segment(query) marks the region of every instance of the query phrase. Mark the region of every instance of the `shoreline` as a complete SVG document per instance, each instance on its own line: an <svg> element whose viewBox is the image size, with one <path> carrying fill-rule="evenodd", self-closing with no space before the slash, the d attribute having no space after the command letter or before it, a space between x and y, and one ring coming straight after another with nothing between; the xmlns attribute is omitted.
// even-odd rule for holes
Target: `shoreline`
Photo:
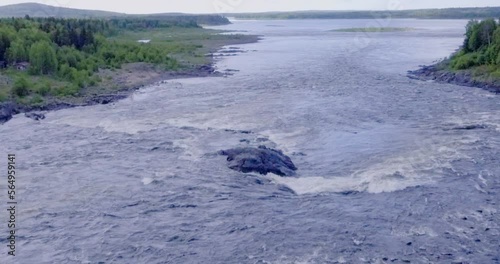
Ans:
<svg viewBox="0 0 500 264"><path fill-rule="evenodd" d="M223 77L232 75L234 70L228 70L225 72L218 71L215 66L217 60L226 56L235 56L239 53L243 53L248 51L241 49L236 49L232 47L227 51L224 52L224 47L235 45L239 45L257 43L261 38L255 35L238 41L229 41L213 50L206 56L210 58L210 63L195 66L195 67L179 71L175 71L155 70L155 65L146 65L150 67L142 73L148 75L148 80L132 80L132 83L127 84L120 80L113 80L113 83L121 88L111 92L99 94L85 95L80 97L66 98L67 100L56 99L50 103L40 106L35 106L21 105L15 102L11 101L0 103L0 125L7 123L15 115L25 113L26 118L33 118L27 113L38 112L45 112L54 111L71 108L113 103L127 98L134 92L142 88L171 80L177 79L207 77ZM42 118L43 119L45 115L41 114Z"/></svg>
<svg viewBox="0 0 500 264"><path fill-rule="evenodd" d="M411 79L425 81L434 81L438 83L446 84L451 84L468 87L480 88L493 93L500 94L500 83L489 82L487 81L482 81L474 79L472 72L469 70L465 70L454 72L447 70L442 69L439 65L443 62L432 65L426 66L420 66L420 69L407 72L407 77Z"/></svg>

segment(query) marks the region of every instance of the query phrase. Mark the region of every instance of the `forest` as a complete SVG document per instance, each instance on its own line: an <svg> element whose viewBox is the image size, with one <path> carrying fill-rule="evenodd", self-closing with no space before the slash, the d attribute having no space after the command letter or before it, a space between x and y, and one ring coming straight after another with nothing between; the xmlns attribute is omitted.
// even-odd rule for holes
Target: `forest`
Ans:
<svg viewBox="0 0 500 264"><path fill-rule="evenodd" d="M194 19L153 19L149 18L95 19L32 18L28 16L24 18L10 18L0 19L0 61L1 75L13 78L12 82L8 81L0 82L0 86L12 86L10 87L0 87L0 102L12 97L19 99L34 94L32 101L37 102L47 95L60 96L72 96L77 94L82 88L98 84L102 80L96 73L101 69L118 69L125 63L143 62L159 65L166 70L175 70L183 66L172 55L172 45L161 43L150 43L146 45L139 43L135 40L114 40L112 36L118 36L124 32L137 31L143 32L147 30L169 28L176 28L195 29L200 27ZM34 83L33 78L37 76L45 81Z"/></svg>
<svg viewBox="0 0 500 264"><path fill-rule="evenodd" d="M495 19L486 19L481 21L475 20L470 20L466 27L465 39L462 47L457 53L453 55L447 63L452 70L472 70L472 73L477 77L496 79L500 79L500 21L496 21Z"/></svg>
<svg viewBox="0 0 500 264"><path fill-rule="evenodd" d="M494 17L500 17L500 7L463 8L430 9L410 10L397 10L399 6L393 6L387 11L307 11L285 12L250 13L243 13L225 14L228 16L240 19L392 19L405 18L428 19L480 19Z"/></svg>

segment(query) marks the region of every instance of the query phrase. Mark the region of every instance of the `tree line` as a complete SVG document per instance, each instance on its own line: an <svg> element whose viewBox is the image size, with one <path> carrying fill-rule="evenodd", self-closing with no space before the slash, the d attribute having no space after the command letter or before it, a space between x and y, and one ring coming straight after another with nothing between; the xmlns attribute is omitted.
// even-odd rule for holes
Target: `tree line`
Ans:
<svg viewBox="0 0 500 264"><path fill-rule="evenodd" d="M174 14L170 15L166 14L159 14L155 15L133 16L110 19L110 22L113 27L119 29L135 30L159 28L167 28L174 27L189 28L200 27L200 25L223 25L230 24L229 20L226 17L218 15L184 15Z"/></svg>
<svg viewBox="0 0 500 264"><path fill-rule="evenodd" d="M486 19L481 21L474 20L469 21L466 27L465 39L462 48L455 55L451 57L451 62L450 64L453 69L458 70L468 69L477 66L488 66L490 71L494 72L499 71L500 67L500 21L493 19Z"/></svg>
<svg viewBox="0 0 500 264"><path fill-rule="evenodd" d="M175 69L179 67L178 61L171 57L171 48L166 47L159 43L151 43L146 45L132 41L111 41L107 37L121 30L126 30L131 27L135 29L146 27L163 27L175 25L171 23L143 19L129 20L100 20L49 18L26 18L16 18L0 19L0 66L10 67L23 63L29 65L28 70L30 75L41 76L46 75L59 80L70 82L72 87L60 91L69 95L77 93L80 88L96 84L100 79L94 74L101 68L120 68L123 63L142 62L151 63L162 65L167 69ZM24 87L16 94L21 96L26 92L25 81L20 81L19 87ZM186 27L198 27L198 24L185 24Z"/></svg>
<svg viewBox="0 0 500 264"><path fill-rule="evenodd" d="M384 11L306 11L284 12L250 13L239 13L228 14L226 15L242 19L384 19L408 18L429 19L467 19L496 17L500 17L500 7L463 8L430 9L410 10L397 10L399 6L395 5L392 10Z"/></svg>

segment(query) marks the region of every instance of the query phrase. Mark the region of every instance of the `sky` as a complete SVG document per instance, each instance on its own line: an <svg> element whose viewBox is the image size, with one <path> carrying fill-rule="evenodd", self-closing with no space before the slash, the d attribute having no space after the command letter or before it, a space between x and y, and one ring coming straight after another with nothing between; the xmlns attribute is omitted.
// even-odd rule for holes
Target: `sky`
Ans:
<svg viewBox="0 0 500 264"><path fill-rule="evenodd" d="M84 9L90 9L111 11L138 14L172 12L198 13L255 12L278 11L315 10L391 10L456 7L473 7L500 6L500 0L132 0L116 1L112 0L108 1L104 0L34 0L28 1L24 0L1 0L0 5L16 4L26 2L34 2L56 6Z"/></svg>

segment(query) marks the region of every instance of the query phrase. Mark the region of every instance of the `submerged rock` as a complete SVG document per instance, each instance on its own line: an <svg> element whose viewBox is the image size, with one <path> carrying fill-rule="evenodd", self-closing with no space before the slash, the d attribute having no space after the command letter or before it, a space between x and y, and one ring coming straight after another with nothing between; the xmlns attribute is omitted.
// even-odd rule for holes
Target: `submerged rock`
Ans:
<svg viewBox="0 0 500 264"><path fill-rule="evenodd" d="M0 124L2 124L8 121L13 118L14 109L13 105L9 103L4 103L6 104L0 104Z"/></svg>
<svg viewBox="0 0 500 264"><path fill-rule="evenodd" d="M470 125L460 126L454 128L454 130L471 130L482 129L486 129L487 127L486 125L478 124L474 124Z"/></svg>
<svg viewBox="0 0 500 264"><path fill-rule="evenodd" d="M37 121L45 119L45 115L41 113L38 113L33 112L29 113L25 113L25 117L32 119L36 121Z"/></svg>
<svg viewBox="0 0 500 264"><path fill-rule="evenodd" d="M268 148L264 146L260 146L259 148L238 148L220 151L219 154L222 155L227 156L228 166L231 169L245 173L256 172L264 175L271 173L282 176L291 176L295 175L296 167L288 156L284 155L281 151Z"/></svg>

